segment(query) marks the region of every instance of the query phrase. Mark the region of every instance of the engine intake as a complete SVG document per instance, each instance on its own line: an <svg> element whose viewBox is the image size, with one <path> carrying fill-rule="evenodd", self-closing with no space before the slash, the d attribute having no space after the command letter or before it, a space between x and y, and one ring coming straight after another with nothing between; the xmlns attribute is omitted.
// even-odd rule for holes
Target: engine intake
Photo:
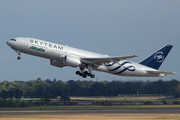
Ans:
<svg viewBox="0 0 180 120"><path fill-rule="evenodd" d="M63 64L67 66L75 67L79 67L77 66L81 65L81 63L80 58L76 57L77 56L66 55L63 61Z"/></svg>
<svg viewBox="0 0 180 120"><path fill-rule="evenodd" d="M63 68L64 66L62 61L52 60L50 60L50 64L53 66L59 67Z"/></svg>

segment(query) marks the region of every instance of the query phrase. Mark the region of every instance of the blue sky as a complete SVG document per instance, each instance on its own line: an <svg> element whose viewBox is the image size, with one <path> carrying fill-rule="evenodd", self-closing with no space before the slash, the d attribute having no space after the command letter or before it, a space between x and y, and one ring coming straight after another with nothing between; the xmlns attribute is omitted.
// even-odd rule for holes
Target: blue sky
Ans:
<svg viewBox="0 0 180 120"><path fill-rule="evenodd" d="M15 81L13 80L25 81L37 79L39 77L43 79L54 79L66 81L71 79L76 80L92 80L96 82L97 78L93 79L89 78L84 79L74 74L78 68L65 67L64 69L51 66L49 60L25 54L22 54L22 58L19 62L16 58L18 54L10 48L6 43L7 40L17 37L31 37L65 45L90 51L105 54L112 56L120 56L137 54L141 56L137 58L130 59L130 61L139 62L166 44L171 44L174 46L170 53L160 68L161 71L172 71L178 73L177 75L170 75L164 78L150 78L124 77L93 71L99 81L102 80L125 80L123 81L130 80L153 80L164 79L162 80L180 79L180 21L180 1L178 0L124 0L48 0L15 0L17 1L9 0L1 0L0 9L0 76L0 80Z"/></svg>

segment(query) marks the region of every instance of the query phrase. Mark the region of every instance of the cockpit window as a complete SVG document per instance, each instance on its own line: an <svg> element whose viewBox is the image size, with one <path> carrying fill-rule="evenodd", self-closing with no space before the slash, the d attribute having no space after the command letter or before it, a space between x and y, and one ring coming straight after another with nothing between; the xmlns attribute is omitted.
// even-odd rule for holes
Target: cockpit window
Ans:
<svg viewBox="0 0 180 120"><path fill-rule="evenodd" d="M16 39L11 39L12 41L16 41Z"/></svg>

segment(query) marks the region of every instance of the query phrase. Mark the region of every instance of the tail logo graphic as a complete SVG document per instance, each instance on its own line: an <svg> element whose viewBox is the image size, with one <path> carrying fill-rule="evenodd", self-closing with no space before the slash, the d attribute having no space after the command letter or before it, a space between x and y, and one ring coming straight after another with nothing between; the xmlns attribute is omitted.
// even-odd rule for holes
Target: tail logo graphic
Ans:
<svg viewBox="0 0 180 120"><path fill-rule="evenodd" d="M157 52L154 56L154 58L157 62L161 62L160 63L164 61L164 56L163 52Z"/></svg>

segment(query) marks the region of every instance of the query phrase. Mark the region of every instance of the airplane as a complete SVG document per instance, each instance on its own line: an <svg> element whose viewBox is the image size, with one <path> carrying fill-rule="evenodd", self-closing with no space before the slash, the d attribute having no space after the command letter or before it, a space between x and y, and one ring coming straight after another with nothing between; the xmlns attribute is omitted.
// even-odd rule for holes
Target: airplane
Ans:
<svg viewBox="0 0 180 120"><path fill-rule="evenodd" d="M109 73L112 74L121 76L142 77L164 77L168 74L177 74L173 72L166 72L160 71L158 70L161 65L172 48L173 46L169 44L165 45L165 46L154 53L140 62L138 63L133 62L125 60L131 58L138 57L138 55L124 56L120 56L114 57L106 55L96 53L83 50L67 46L50 42L38 39L25 37L17 37L19 38L14 38L7 41L7 44L18 53L18 55L17 59L20 60L21 58L21 52L24 53L44 58L49 59L50 59L50 65L62 68L66 66L75 67L75 68L79 67L80 71L75 71L76 74L85 78L88 76L92 78L96 77L94 76L96 75L92 74L92 70ZM86 68L89 71L85 71Z"/></svg>

